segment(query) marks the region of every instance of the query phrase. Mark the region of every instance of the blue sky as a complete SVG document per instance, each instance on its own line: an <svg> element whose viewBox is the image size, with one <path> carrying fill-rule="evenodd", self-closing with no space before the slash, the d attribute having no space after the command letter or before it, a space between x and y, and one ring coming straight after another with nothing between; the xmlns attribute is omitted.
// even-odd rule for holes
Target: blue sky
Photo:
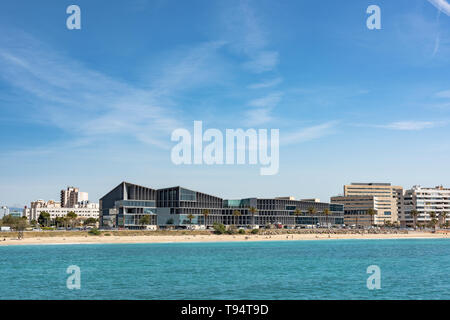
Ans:
<svg viewBox="0 0 450 320"><path fill-rule="evenodd" d="M417 184L432 186L440 184L449 185L450 131L450 6L444 0L348 1L256 1L213 0L171 1L161 0L99 1L43 1L5 0L0 3L0 142L0 204L23 206L36 199L58 199L60 189L74 185L89 193L93 202L123 180L156 188L178 185L228 198L293 195L298 198L319 197L324 201L341 192L344 183L368 181L389 182L407 187ZM170 162L171 132L178 127L192 130L194 120L202 120L204 128L276 128L280 130L280 170L276 176L259 176L259 166L176 166ZM81 6L82 30L67 30L65 9L72 4ZM366 8L373 3L381 7L382 30L368 30Z"/></svg>

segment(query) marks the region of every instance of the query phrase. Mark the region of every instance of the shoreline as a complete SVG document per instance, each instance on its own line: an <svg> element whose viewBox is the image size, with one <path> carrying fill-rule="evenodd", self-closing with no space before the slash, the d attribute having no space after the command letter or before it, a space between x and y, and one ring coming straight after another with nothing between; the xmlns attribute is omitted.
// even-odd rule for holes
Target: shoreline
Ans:
<svg viewBox="0 0 450 320"><path fill-rule="evenodd" d="M252 242L285 241L338 240L390 240L413 239L450 239L450 233L412 232L408 233L392 233L370 234L359 234L355 233L343 234L314 233L302 234L253 235L228 235L204 234L162 235L146 235L128 236L130 235L94 236L89 235L81 236L69 236L31 237L20 240L11 238L7 238L5 241L0 236L0 246L40 245L69 245L92 244L133 244L158 243L162 244L177 243L209 243L232 242Z"/></svg>

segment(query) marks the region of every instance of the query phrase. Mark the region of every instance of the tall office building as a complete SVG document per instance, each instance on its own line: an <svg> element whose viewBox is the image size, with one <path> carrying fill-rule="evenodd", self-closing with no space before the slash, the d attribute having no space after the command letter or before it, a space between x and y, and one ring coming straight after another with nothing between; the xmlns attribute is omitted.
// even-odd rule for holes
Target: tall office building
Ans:
<svg viewBox="0 0 450 320"><path fill-rule="evenodd" d="M398 221L398 216L401 209L403 188L399 186L393 186L389 183L353 183L349 185L344 185L344 195L330 198L332 203L336 203L343 204L345 209L346 224L356 224L369 225L371 224L382 225L388 222L393 223ZM372 209L376 211L376 215L372 217L368 215L368 209Z"/></svg>
<svg viewBox="0 0 450 320"><path fill-rule="evenodd" d="M87 203L88 201L88 193L86 192L81 192L80 193L79 188L69 187L65 190L61 190L61 207L66 208L72 208L76 207L79 203Z"/></svg>
<svg viewBox="0 0 450 320"><path fill-rule="evenodd" d="M429 188L418 186L414 186L410 189L405 191L402 203L402 208L400 216L400 222L402 226L414 226L414 216L410 213L414 210L416 210L418 214L415 221L419 224L425 224L430 222L432 218L432 214L434 213L440 224L450 221L450 189L439 186L433 188ZM447 215L444 220L443 212Z"/></svg>

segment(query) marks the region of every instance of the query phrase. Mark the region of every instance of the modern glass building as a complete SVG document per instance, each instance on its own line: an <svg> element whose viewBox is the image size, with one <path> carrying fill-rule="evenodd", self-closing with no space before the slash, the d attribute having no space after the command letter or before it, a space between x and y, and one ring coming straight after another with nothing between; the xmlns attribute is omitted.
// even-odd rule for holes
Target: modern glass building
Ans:
<svg viewBox="0 0 450 320"><path fill-rule="evenodd" d="M123 182L100 199L100 226L114 228L141 229L147 226L157 224L156 205L156 190L149 188L125 182Z"/></svg>
<svg viewBox="0 0 450 320"><path fill-rule="evenodd" d="M194 191L184 188L178 186L170 188L162 189L157 190L157 205L158 225L174 225L178 226L199 225L212 225L216 222L221 223L223 201L221 198L203 193Z"/></svg>
<svg viewBox="0 0 450 320"><path fill-rule="evenodd" d="M286 199L274 198L261 199L257 198L250 198L238 200L225 200L224 205L223 220L224 224L252 225L257 226L264 226L268 224L295 225L342 225L344 222L344 209L342 205ZM239 211L239 214L233 215L234 211Z"/></svg>
<svg viewBox="0 0 450 320"><path fill-rule="evenodd" d="M145 215L150 215L152 225L186 227L190 225L205 225L210 226L217 222L226 225L246 226L257 227L269 224L294 225L342 225L344 221L344 205L306 201L302 201L285 198L266 199L250 198L235 200L223 200L222 198L180 187L180 186L156 190L124 182L100 199L100 226L107 227L142 228L141 218Z"/></svg>

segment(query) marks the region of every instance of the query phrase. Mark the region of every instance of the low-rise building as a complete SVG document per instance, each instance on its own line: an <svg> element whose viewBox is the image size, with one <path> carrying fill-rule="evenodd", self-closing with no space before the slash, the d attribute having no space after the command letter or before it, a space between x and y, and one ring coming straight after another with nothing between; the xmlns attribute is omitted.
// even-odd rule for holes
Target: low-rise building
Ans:
<svg viewBox="0 0 450 320"><path fill-rule="evenodd" d="M96 203L91 203L85 202L77 204L73 207L70 208L66 207L61 207L60 203L53 200L46 201L42 200L38 200L31 203L30 208L25 208L25 213L30 221L35 220L37 221L39 217L42 212L46 212L50 214L50 219L55 219L59 217L64 217L70 212L74 212L78 217L82 219L92 218L99 219L99 205Z"/></svg>
<svg viewBox="0 0 450 320"><path fill-rule="evenodd" d="M143 228L142 218L148 215L150 224L162 226L171 225L185 227L196 225L210 226L217 222L226 225L248 226L257 227L272 224L292 225L296 224L311 225L340 225L344 223L344 212L343 205L323 203L311 201L298 201L290 197L284 197L269 199L250 198L235 200L225 200L219 197L177 186L158 190L123 182L100 199L100 222L103 227L120 227L132 229Z"/></svg>
<svg viewBox="0 0 450 320"><path fill-rule="evenodd" d="M331 197L330 201L333 203L340 204L344 206L344 224L348 225L352 225L367 226L384 224L387 218L377 215L373 216L368 213L370 209L377 211L377 205L378 199L374 196L367 196L361 195L359 196L339 196ZM390 221L390 216L388 220Z"/></svg>
<svg viewBox="0 0 450 320"><path fill-rule="evenodd" d="M1 206L0 209L0 219L1 219L5 216L9 215L9 208L6 206Z"/></svg>

